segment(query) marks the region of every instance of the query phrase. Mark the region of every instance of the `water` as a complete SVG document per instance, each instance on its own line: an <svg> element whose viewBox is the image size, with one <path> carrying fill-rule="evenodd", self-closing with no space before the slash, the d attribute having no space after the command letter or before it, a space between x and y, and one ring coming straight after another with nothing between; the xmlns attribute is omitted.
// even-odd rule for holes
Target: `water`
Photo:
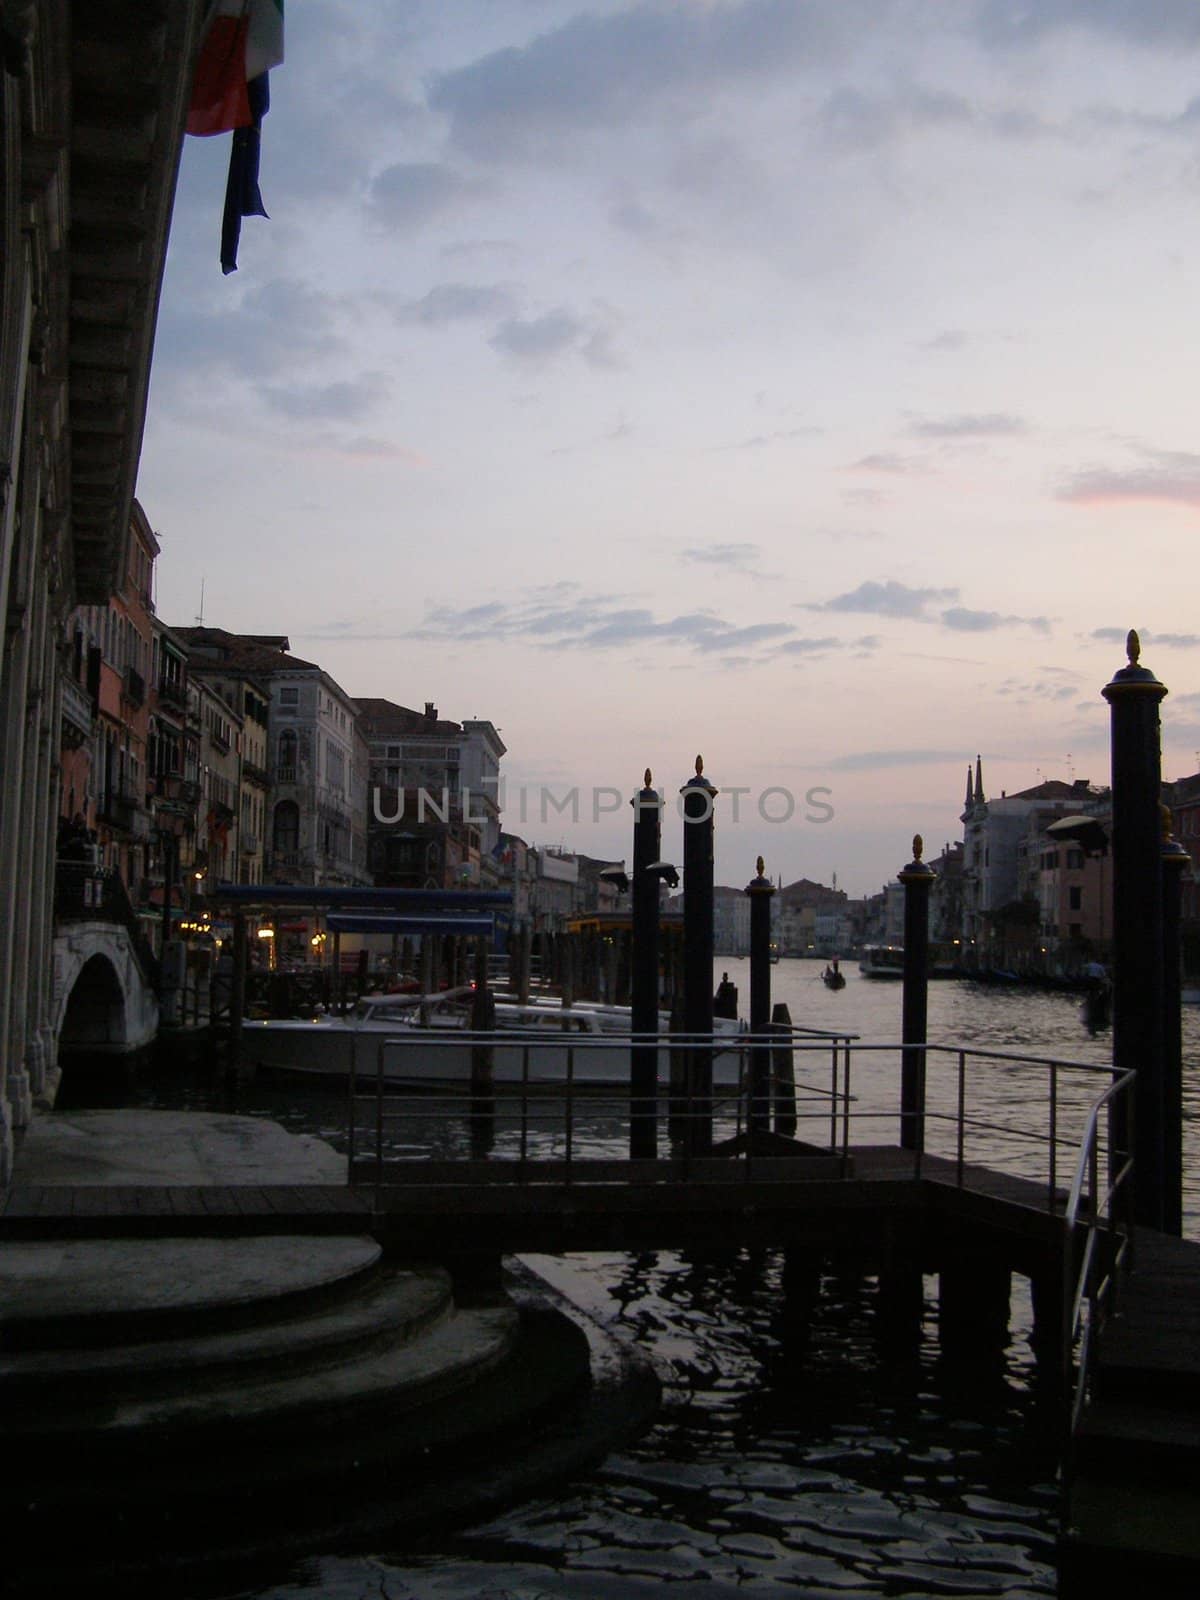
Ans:
<svg viewBox="0 0 1200 1600"><path fill-rule="evenodd" d="M1031 1314L1025 1281L1014 1277L1010 1342L1001 1369L965 1381L939 1363L931 1278L920 1350L907 1365L883 1364L871 1330L872 1282L828 1275L805 1348L782 1326L779 1254L703 1259L659 1252L531 1258L531 1264L581 1307L652 1356L664 1380L665 1403L656 1424L642 1439L569 1488L430 1545L359 1555L322 1554L272 1576L226 1587L224 1600L356 1600L368 1594L398 1600L528 1600L800 1594L807 1596L1047 1596L1055 1593L1055 1411L1041 1400L1029 1340ZM1104 1064L1110 1036L1088 1036L1076 997L942 982L930 986L929 1039ZM851 970L843 992L825 990L818 963L783 961L772 970L774 999L788 1001L794 1023L894 1041L900 1031L900 986L863 981ZM251 1084L230 1104L202 1074L141 1078L130 1095L140 1104L211 1105L274 1116L293 1130L316 1132L344 1148L345 1102L340 1091ZM1043 1170L1047 1153L995 1129L1002 1116L1029 1130L1044 1128L1044 1068L1011 1069L980 1060L968 1069L968 1105L981 1115L968 1154L984 1160L993 1149ZM855 1059L856 1140L894 1143L899 1060L892 1052ZM1200 1010L1184 1017L1190 1180L1186 1232L1198 1236L1195 1070ZM957 1057L931 1058L931 1100L954 1100ZM620 1150L618 1128L597 1117L582 1133L589 1148ZM397 1125L390 1139L416 1153L430 1138L426 1124ZM743 1012L748 1004L749 964L726 958L716 965L740 986ZM825 1051L800 1073L825 1081ZM931 1146L950 1134L931 1122Z"/></svg>

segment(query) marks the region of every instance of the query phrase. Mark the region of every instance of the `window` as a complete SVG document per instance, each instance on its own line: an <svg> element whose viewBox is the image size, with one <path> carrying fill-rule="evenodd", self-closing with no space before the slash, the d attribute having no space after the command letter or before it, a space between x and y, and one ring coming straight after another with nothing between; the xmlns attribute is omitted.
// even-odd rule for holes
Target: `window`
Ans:
<svg viewBox="0 0 1200 1600"><path fill-rule="evenodd" d="M296 854L299 847L299 809L294 801L282 801L277 804L274 815L273 844L276 854L287 856Z"/></svg>
<svg viewBox="0 0 1200 1600"><path fill-rule="evenodd" d="M1082 909L1082 889L1077 886L1069 888L1069 909L1073 911L1078 911Z"/></svg>
<svg viewBox="0 0 1200 1600"><path fill-rule="evenodd" d="M286 728L280 735L278 745L277 777L282 781L294 781L296 773L297 741L295 731Z"/></svg>

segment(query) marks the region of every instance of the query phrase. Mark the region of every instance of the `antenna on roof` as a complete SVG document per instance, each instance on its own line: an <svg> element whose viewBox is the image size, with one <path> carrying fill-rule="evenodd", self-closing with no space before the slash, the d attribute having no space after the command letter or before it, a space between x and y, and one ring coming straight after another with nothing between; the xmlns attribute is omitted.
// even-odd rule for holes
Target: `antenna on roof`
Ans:
<svg viewBox="0 0 1200 1600"><path fill-rule="evenodd" d="M202 575L200 598L200 608L195 620L199 626L203 626L204 619L205 578Z"/></svg>

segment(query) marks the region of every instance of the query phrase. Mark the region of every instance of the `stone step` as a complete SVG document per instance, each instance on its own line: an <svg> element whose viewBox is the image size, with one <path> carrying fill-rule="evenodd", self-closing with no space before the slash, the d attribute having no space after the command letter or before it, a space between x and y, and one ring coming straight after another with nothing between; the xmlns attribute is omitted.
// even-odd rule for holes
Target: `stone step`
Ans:
<svg viewBox="0 0 1200 1600"><path fill-rule="evenodd" d="M1076 1430L1073 1447L1076 1472L1082 1476L1110 1477L1124 1483L1154 1481L1160 1474L1177 1482L1181 1472L1191 1476L1200 1457L1200 1415L1185 1409L1159 1407L1101 1399L1089 1404Z"/></svg>
<svg viewBox="0 0 1200 1600"><path fill-rule="evenodd" d="M90 1404L42 1416L23 1407L23 1415L0 1420L0 1447L18 1452L34 1476L69 1478L91 1478L94 1491L106 1493L105 1469L168 1466L177 1474L179 1460L215 1450L232 1471L241 1449L254 1449L256 1469L263 1441L296 1447L295 1468L302 1472L305 1451L320 1434L372 1426L384 1412L393 1418L465 1387L506 1357L516 1336L519 1314L510 1304L448 1315L415 1340L359 1352L333 1366L268 1377L260 1374L247 1384L234 1374L154 1393L99 1396Z"/></svg>
<svg viewBox="0 0 1200 1600"><path fill-rule="evenodd" d="M1141 1483L1099 1481L1082 1476L1071 1483L1059 1553L1059 1594L1062 1600L1090 1597L1125 1585L1163 1600L1195 1595L1200 1587L1200 1527L1195 1514L1196 1497L1190 1479L1179 1485L1152 1486Z"/></svg>
<svg viewBox="0 0 1200 1600"><path fill-rule="evenodd" d="M334 1302L359 1289L381 1260L381 1247L370 1237L273 1236L246 1238L173 1238L154 1240L83 1240L6 1244L0 1255L0 1341L6 1351L106 1346L251 1325Z"/></svg>
<svg viewBox="0 0 1200 1600"><path fill-rule="evenodd" d="M0 1412L19 1419L22 1407L37 1407L37 1426L44 1426L55 1413L78 1415L80 1408L101 1402L110 1407L118 1397L146 1396L223 1381L235 1375L251 1383L265 1367L274 1375L326 1366L364 1349L400 1345L422 1335L453 1311L451 1278L443 1269L380 1269L349 1299L307 1311L293 1304L290 1315L235 1330L169 1337L130 1344L14 1351L0 1355Z"/></svg>
<svg viewBox="0 0 1200 1600"><path fill-rule="evenodd" d="M260 1440L248 1451L217 1434L200 1450L186 1434L166 1450L173 1473L134 1452L125 1468L104 1475L71 1457L55 1454L32 1476L23 1466L21 1541L5 1555L26 1582L20 1593L60 1595L75 1583L80 1568L120 1578L161 1572L166 1580L156 1593L174 1592L169 1576L176 1567L190 1581L207 1562L243 1581L245 1563L318 1548L376 1548L399 1535L420 1537L494 1512L531 1493L562 1484L648 1425L659 1399L658 1381L644 1360L614 1347L595 1372L589 1365L589 1336L555 1310L522 1307L520 1332L508 1355L447 1395L428 1394L422 1404L396 1415L380 1405L351 1426L314 1427L292 1441Z"/></svg>

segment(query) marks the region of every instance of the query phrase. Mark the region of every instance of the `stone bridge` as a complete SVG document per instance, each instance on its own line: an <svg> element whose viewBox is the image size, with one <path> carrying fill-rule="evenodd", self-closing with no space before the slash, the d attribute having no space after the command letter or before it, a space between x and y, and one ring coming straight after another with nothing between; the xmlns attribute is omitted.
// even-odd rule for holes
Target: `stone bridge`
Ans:
<svg viewBox="0 0 1200 1600"><path fill-rule="evenodd" d="M81 866L70 870L61 862L56 876L55 933L53 945L52 1020L57 1056L77 1052L123 1056L151 1044L159 1028L158 962L148 943L117 875Z"/></svg>

